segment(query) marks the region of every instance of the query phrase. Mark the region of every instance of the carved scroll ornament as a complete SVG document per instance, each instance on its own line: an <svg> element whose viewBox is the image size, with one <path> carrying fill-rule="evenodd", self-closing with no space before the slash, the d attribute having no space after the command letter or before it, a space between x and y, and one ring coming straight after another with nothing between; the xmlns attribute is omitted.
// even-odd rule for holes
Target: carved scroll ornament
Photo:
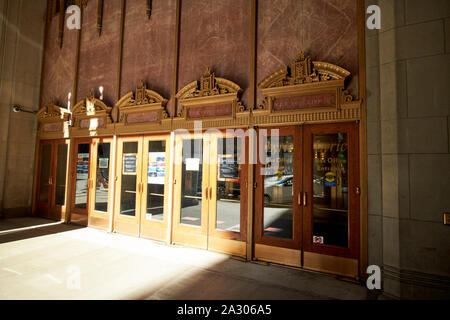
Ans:
<svg viewBox="0 0 450 320"><path fill-rule="evenodd" d="M350 72L329 62L313 61L301 51L290 64L274 72L261 81L258 85L264 96L264 100L253 109L255 124L261 125L276 122L299 122L334 121L359 119L360 113L360 101L353 101L353 97L345 87L345 80L350 76Z"/></svg>
<svg viewBox="0 0 450 320"><path fill-rule="evenodd" d="M130 92L123 96L116 104L115 108L118 109L118 121L124 125L142 123L147 122L159 123L164 120L169 119L169 116L166 109L166 105L168 101L155 91L147 89L147 85L142 80L137 87L135 92Z"/></svg>
<svg viewBox="0 0 450 320"><path fill-rule="evenodd" d="M214 73L208 67L199 80L191 82L178 92L176 96L181 105L177 113L177 118L189 119L207 117L234 117L236 114L248 111L240 100L240 96L243 90L235 83L227 79L216 77Z"/></svg>
<svg viewBox="0 0 450 320"><path fill-rule="evenodd" d="M91 90L86 98L79 102L73 107L72 112L72 127L83 129L87 128L85 124L92 121L89 120L96 120L97 124L95 128L103 128L112 123L111 114L112 108L108 106L102 101L94 96L93 90Z"/></svg>

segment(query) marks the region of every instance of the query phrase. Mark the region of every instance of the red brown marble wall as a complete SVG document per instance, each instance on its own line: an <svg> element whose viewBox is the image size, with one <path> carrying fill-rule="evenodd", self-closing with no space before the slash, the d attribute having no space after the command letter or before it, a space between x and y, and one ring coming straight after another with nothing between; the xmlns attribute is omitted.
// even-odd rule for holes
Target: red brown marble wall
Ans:
<svg viewBox="0 0 450 320"><path fill-rule="evenodd" d="M245 105L248 106L249 100L250 73L251 23L251 1L245 0L219 1L203 0L183 0L181 8L180 39L180 50L178 90L194 80L199 80L208 66L215 72L216 77L221 77L232 81L239 85L244 91L242 99Z"/></svg>
<svg viewBox="0 0 450 320"><path fill-rule="evenodd" d="M116 96L118 69L118 59L120 39L120 29L121 1L115 0L104 1L103 16L103 26L101 36L99 36L97 29L97 8L98 0L89 0L87 6L83 11L79 66L78 83L77 101L85 99L91 89L95 89L95 96L99 97L98 87L104 86L103 100L108 106L113 106L116 101Z"/></svg>
<svg viewBox="0 0 450 320"><path fill-rule="evenodd" d="M257 26L257 83L274 71L288 64L301 49L313 59L333 63L350 71L352 75L347 87L357 99L358 92L357 0L257 0L258 7ZM238 84L244 91L242 99L246 107L250 104L251 26L251 0L246 0L181 0L179 58L177 91L189 83L200 78L207 67L211 68L218 77L226 78ZM140 80L144 80L150 88L172 100L176 0L152 0L153 8L151 19L146 16L146 0L126 0L120 97L135 88ZM97 0L89 0L83 14L78 80L77 101L85 98L91 89L95 89L97 97L99 85L104 87L104 101L111 106L117 101L118 65L120 30L121 0L104 0L103 29L100 38L97 31ZM42 102L46 103L53 96L64 108L67 104L67 94L72 90L75 72L74 67L77 48L77 31L64 30L64 41L62 50L57 45L58 19L56 15L48 27L43 75ZM257 104L262 102L261 90L257 90ZM172 105L169 100L169 112Z"/></svg>
<svg viewBox="0 0 450 320"><path fill-rule="evenodd" d="M68 94L73 90L73 86L75 74L75 62L77 46L77 38L78 31L65 28L62 48L60 48L57 40L59 25L59 16L54 16L46 28L46 39L44 57L44 67L42 71L42 86L41 105L46 105L53 97L58 105L67 108L68 102Z"/></svg>
<svg viewBox="0 0 450 320"><path fill-rule="evenodd" d="M176 0L152 0L152 16L149 20L146 11L146 1L140 0L127 0L124 31L121 88L121 96L131 91L135 91L140 80L144 80L148 88L157 92L167 99L171 98L172 91L174 55ZM170 113L171 108L171 99L170 99L167 106Z"/></svg>
<svg viewBox="0 0 450 320"><path fill-rule="evenodd" d="M290 62L301 49L313 59L332 63L351 71L352 77L348 84L351 94L358 97L358 65L357 24L357 1L352 0L258 0L257 53L257 82L261 81L267 76ZM262 103L262 94L258 89L258 103Z"/></svg>

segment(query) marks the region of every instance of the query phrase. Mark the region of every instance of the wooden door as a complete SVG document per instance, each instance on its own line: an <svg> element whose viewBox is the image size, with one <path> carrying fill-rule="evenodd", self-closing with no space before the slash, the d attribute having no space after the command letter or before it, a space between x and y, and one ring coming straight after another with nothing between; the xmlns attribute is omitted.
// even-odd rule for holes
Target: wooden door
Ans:
<svg viewBox="0 0 450 320"><path fill-rule="evenodd" d="M173 227L173 242L197 247L207 249L208 218L208 200L210 196L209 163L209 143L208 136L201 134L187 134L176 134L175 159L175 177L174 200Z"/></svg>
<svg viewBox="0 0 450 320"><path fill-rule="evenodd" d="M88 210L90 189L92 188L91 147L92 138L75 139L73 152L74 152L73 158L74 160L72 166L72 190L73 192L71 202L71 222L86 225L88 224Z"/></svg>
<svg viewBox="0 0 450 320"><path fill-rule="evenodd" d="M247 145L247 141L245 137L223 132L210 135L209 140L209 186L207 190L208 212L208 249L244 257L246 256L247 196L248 162Z"/></svg>
<svg viewBox="0 0 450 320"><path fill-rule="evenodd" d="M301 164L302 154L302 139L300 126L290 126L292 127L258 129L258 163L255 167L255 221L254 228L255 244L254 257L257 259L295 266L301 266L302 213L302 168Z"/></svg>
<svg viewBox="0 0 450 320"><path fill-rule="evenodd" d="M342 123L338 124L308 125L304 128L303 184L305 201L303 208L304 225L303 232L304 264L306 268L357 277L358 273L359 245L359 174L358 125L354 123Z"/></svg>
<svg viewBox="0 0 450 320"><path fill-rule="evenodd" d="M40 142L39 149L38 172L36 196L36 212L39 216L51 219L58 220L64 219L66 203L67 162L68 154L68 140L47 140Z"/></svg>
<svg viewBox="0 0 450 320"><path fill-rule="evenodd" d="M117 232L137 236L139 236L140 230L140 211L142 199L143 188L142 177L142 161L143 139L141 135L136 137L126 137L118 138L117 153L117 168L116 172L117 182L114 218L114 230Z"/></svg>
<svg viewBox="0 0 450 320"><path fill-rule="evenodd" d="M53 157L52 175L51 182L52 180L51 213L51 217L56 220L65 220L66 207L67 193L66 193L68 166L68 160L69 140L57 140L53 142Z"/></svg>
<svg viewBox="0 0 450 320"><path fill-rule="evenodd" d="M89 225L106 230L109 228L109 221L112 210L112 206L110 194L112 185L114 182L114 176L112 171L113 153L113 138L93 138L91 145L91 151L92 155L91 170L92 174L91 178L92 182L89 191Z"/></svg>
<svg viewBox="0 0 450 320"><path fill-rule="evenodd" d="M41 141L39 148L38 173L37 181L36 196L36 212L39 216L48 218L52 218L50 210L51 206L52 192L52 184L51 177L52 179L53 156L53 145L51 141Z"/></svg>
<svg viewBox="0 0 450 320"><path fill-rule="evenodd" d="M142 156L142 164L140 182L142 188L140 212L140 236L142 237L154 239L162 241L166 241L167 237L167 229L169 217L168 209L169 205L169 193L170 183L169 179L170 159L170 137L167 135L153 135L143 137Z"/></svg>

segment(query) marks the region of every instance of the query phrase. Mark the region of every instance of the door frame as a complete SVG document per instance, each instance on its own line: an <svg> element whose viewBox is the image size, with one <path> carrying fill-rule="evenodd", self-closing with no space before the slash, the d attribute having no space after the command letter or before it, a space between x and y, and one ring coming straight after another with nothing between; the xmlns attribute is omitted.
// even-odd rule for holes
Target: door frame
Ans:
<svg viewBox="0 0 450 320"><path fill-rule="evenodd" d="M359 259L360 235L359 224L360 216L359 180L359 135L358 124L348 122L346 123L322 124L313 124L304 126L304 153L305 155L303 165L304 169L303 183L304 189L307 194L307 204L304 208L304 228L303 237L304 251L346 258ZM348 153L347 151L348 176L348 248L322 244L316 244L312 243L312 231L313 216L311 203L313 203L313 181L312 177L313 173L312 163L313 153L312 136L315 134L332 134L334 133L346 133L347 137Z"/></svg>
<svg viewBox="0 0 450 320"><path fill-rule="evenodd" d="M210 190L208 200L208 249L227 253L243 257L246 257L247 225L248 199L248 159L249 161L248 148L249 144L248 139L248 135L239 135L235 134L231 135L225 130L221 130L220 132L208 133L209 146L208 155L210 159L209 168L209 178ZM217 185L218 165L218 139L222 139L233 138L241 138L241 161L242 161L240 173L240 231L236 232L216 229L215 224L217 217Z"/></svg>
<svg viewBox="0 0 450 320"><path fill-rule="evenodd" d="M171 149L170 134L156 134L152 135L143 135L142 156L141 181L142 185L141 202L139 213L140 217L140 229L139 236L142 237L163 241L167 241L167 230L169 223L170 216L169 211L170 178L169 173L171 169L170 159L172 150ZM146 220L147 204L147 193L148 185L147 180L148 170L149 142L152 141L165 141L165 175L163 209L163 221L153 220Z"/></svg>
<svg viewBox="0 0 450 320"><path fill-rule="evenodd" d="M142 159L143 137L142 135L134 135L130 136L125 136L117 137L116 151L117 149L115 180L116 184L115 193L115 201L113 219L113 228L114 232L122 233L135 236L139 236L140 232L140 216L139 212L141 207L141 199L142 197L141 182L138 175L142 172ZM135 215L133 216L122 215L120 212L121 204L121 191L122 181L123 159L123 144L127 142L138 142L138 148L136 154L136 176Z"/></svg>
<svg viewBox="0 0 450 320"><path fill-rule="evenodd" d="M258 160L255 166L255 179L256 185L254 197L255 198L254 239L255 244L279 247L296 250L301 250L302 246L300 234L302 227L302 216L301 203L299 203L300 195L301 191L302 175L301 159L303 150L302 143L301 126L297 126L276 127L258 128ZM292 200L293 222L292 239L277 238L263 235L264 207L264 176L258 173L264 166L260 161L259 157L260 151L259 149L260 145L259 140L261 137L261 130L268 130L268 134L272 130L279 129L279 136L287 136L292 135L294 146L301 146L296 153L294 150L293 161L293 192L294 196Z"/></svg>
<svg viewBox="0 0 450 320"><path fill-rule="evenodd" d="M114 159L113 149L114 139L113 137L97 137L91 139L90 164L90 172L93 172L90 176L91 184L91 188L89 188L89 200L93 200L88 202L88 225L106 230L109 228L109 221L111 213L112 213L113 205L109 200L112 189L112 185L115 181L114 174L112 170L112 166ZM97 179L96 175L97 167L98 143L110 143L109 173L109 178L107 212L104 212L95 210L96 189Z"/></svg>
<svg viewBox="0 0 450 320"><path fill-rule="evenodd" d="M67 200L68 174L67 170L69 161L69 150L70 144L69 139L56 139L52 140L39 140L38 159L36 182L36 190L34 196L35 202L34 209L37 214L53 220L64 220L64 215L67 205ZM66 188L64 205L55 205L57 162L58 158L58 146L62 144L66 144L68 149L66 156L66 178L65 180ZM42 167L42 153L44 145L50 145L50 155L49 182L51 178L51 182L48 187L48 200L46 204L39 201L40 191L40 181L41 177L40 175Z"/></svg>
<svg viewBox="0 0 450 320"><path fill-rule="evenodd" d="M298 125L282 127L266 127L262 129L280 129L280 136L290 132L294 132L294 140L302 146L294 156L294 169L298 168L297 172L301 171L301 178L294 181L294 194L299 194L297 206L301 218L298 222L300 235L298 244L290 240L266 239L262 236L263 204L263 190L264 182L262 176L255 171L263 167L259 160L254 167L254 177L256 184L254 195L254 234L252 243L254 246L253 259L279 263L303 268L348 276L354 278L359 278L360 248L360 199L359 195L360 189L360 184L359 124L352 122L343 122L339 123L333 123ZM343 132L348 134L348 160L350 164L348 173L349 183L348 231L349 241L349 248L344 248L335 246L315 244L312 243L312 208L311 204L313 199L312 178L312 134L329 134ZM295 204L296 197L294 195L293 204ZM259 155L259 142L257 148Z"/></svg>
<svg viewBox="0 0 450 320"><path fill-rule="evenodd" d="M207 249L208 243L208 229L209 221L208 194L210 186L209 183L209 138L202 133L175 133L175 166L174 170L175 176L173 203L172 239L172 243L184 244L205 249ZM182 175L182 162L183 140L195 140L202 139L202 199L201 226L194 226L180 223L181 219Z"/></svg>
<svg viewBox="0 0 450 320"><path fill-rule="evenodd" d="M79 223L87 225L88 223L89 207L90 191L92 184L92 138L78 138L74 139L73 152L73 158L71 173L71 185L72 195L70 201L71 222ZM86 205L86 209L75 208L76 192L76 186L78 150L78 144L89 144L89 163L87 193ZM77 220L72 221L74 217Z"/></svg>

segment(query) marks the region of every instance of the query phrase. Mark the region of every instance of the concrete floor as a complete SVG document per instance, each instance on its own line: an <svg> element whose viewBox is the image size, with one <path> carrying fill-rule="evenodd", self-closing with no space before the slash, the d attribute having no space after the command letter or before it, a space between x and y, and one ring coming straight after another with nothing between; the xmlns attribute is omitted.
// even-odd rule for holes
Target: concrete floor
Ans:
<svg viewBox="0 0 450 320"><path fill-rule="evenodd" d="M32 218L0 220L0 299L367 299L365 286L343 281L331 276L270 265L261 265L235 260L226 255L197 249L161 245L148 240L108 233L91 228L83 228L72 225L58 224L48 220ZM10 230L21 228L18 232ZM31 226L35 226L30 229L23 229Z"/></svg>

